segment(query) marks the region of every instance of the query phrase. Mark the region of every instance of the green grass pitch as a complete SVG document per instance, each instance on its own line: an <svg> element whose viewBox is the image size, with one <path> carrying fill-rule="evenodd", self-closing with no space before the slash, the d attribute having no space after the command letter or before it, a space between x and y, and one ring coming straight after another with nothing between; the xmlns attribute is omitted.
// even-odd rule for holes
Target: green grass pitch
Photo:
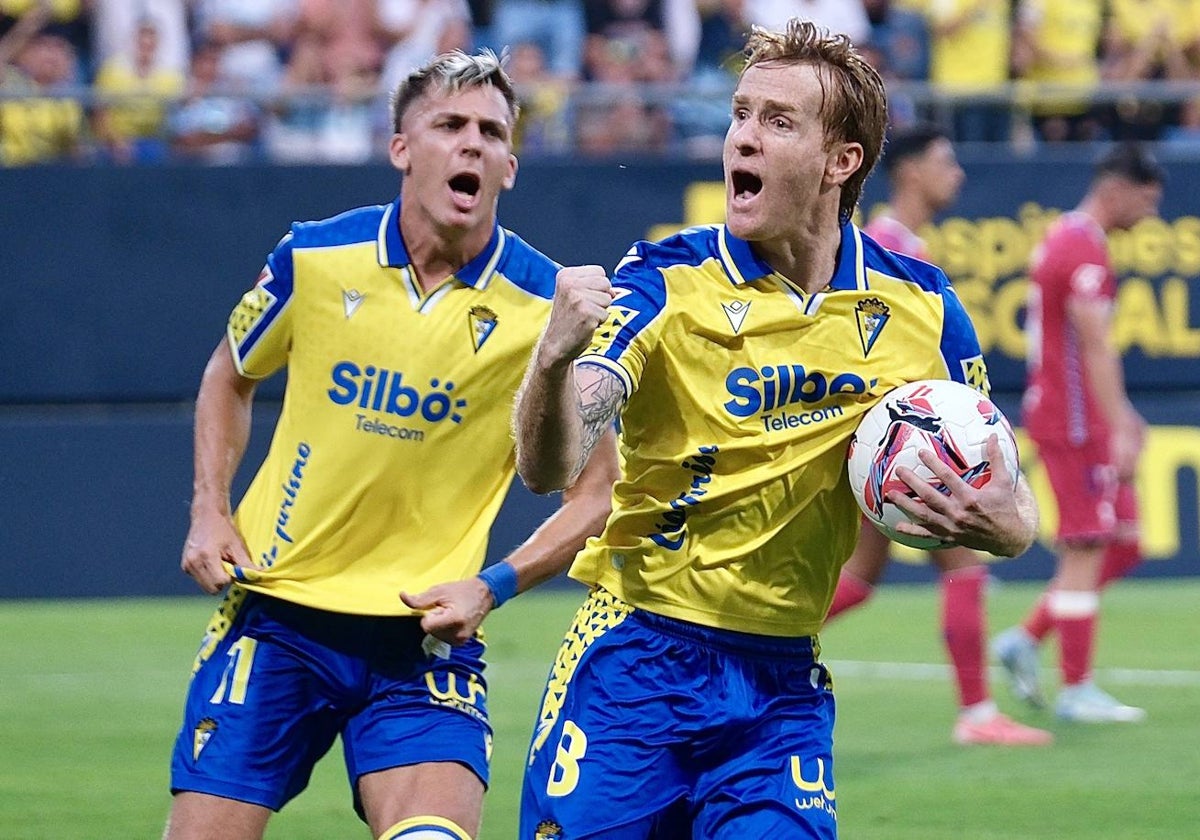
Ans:
<svg viewBox="0 0 1200 840"><path fill-rule="evenodd" d="M1150 716L1142 725L1094 727L1058 724L1050 714L1020 708L994 673L994 692L1003 710L1027 722L1050 727L1058 740L1051 749L962 748L949 741L955 703L938 636L938 590L928 586L884 586L872 603L832 624L822 636L824 658L833 669L838 702L835 756L841 837L851 840L1025 840L1029 838L1131 840L1173 840L1196 836L1200 807L1200 579L1123 581L1106 594L1097 663L1100 682L1122 700L1147 707ZM102 840L159 837L168 806L167 765L193 652L215 601L200 598L0 603L0 835L7 840L41 840L68 834ZM480 840L509 840L514 837L521 769L543 677L582 592L574 589L526 594L488 618L490 701L496 733L493 779ZM272 820L267 837L291 840L369 837L352 813L337 746L318 768L310 788ZM1030 584L998 584L988 594L992 633L1017 620L1037 590ZM1053 676L1053 648L1043 652L1048 675Z"/></svg>

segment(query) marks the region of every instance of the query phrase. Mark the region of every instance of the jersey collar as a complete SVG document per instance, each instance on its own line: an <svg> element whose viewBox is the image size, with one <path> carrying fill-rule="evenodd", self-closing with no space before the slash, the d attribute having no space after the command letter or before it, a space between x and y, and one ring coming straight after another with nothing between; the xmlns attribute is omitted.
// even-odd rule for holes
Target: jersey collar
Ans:
<svg viewBox="0 0 1200 840"><path fill-rule="evenodd" d="M755 255L749 243L731 234L726 226L722 225L719 232L719 256L726 273L736 286L766 277L774 273L769 264ZM834 272L829 284L829 290L863 290L867 288L863 263L861 236L859 230L853 223L847 222L841 227L841 240Z"/></svg>
<svg viewBox="0 0 1200 840"><path fill-rule="evenodd" d="M404 268L410 264L410 259L400 232L399 221L401 196L397 196L395 200L385 208L377 234L377 259L380 265L395 268ZM487 287L494 274L503 254L507 238L503 229L497 222L487 245L483 250L455 273L454 277L464 284L481 290Z"/></svg>

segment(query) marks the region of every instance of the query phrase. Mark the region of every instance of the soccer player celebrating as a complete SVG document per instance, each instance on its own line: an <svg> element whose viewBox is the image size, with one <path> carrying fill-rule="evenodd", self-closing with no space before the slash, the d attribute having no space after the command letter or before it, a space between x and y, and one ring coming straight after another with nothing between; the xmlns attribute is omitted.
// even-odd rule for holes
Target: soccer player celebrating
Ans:
<svg viewBox="0 0 1200 840"><path fill-rule="evenodd" d="M1043 703L1036 646L1052 629L1058 631L1061 689L1056 700L1056 715L1066 720L1092 723L1141 721L1145 710L1121 703L1095 685L1091 675L1101 588L1132 570L1141 561L1137 503L1132 481L1145 436L1145 423L1128 398L1120 359L1111 336L1116 280L1107 251L1106 235L1157 213L1165 174L1144 147L1129 142L1112 147L1098 160L1088 192L1075 210L1057 219L1034 254L1030 280L1027 322L1029 345L1027 386L1023 403L1023 420L1045 466L1059 510L1058 549L1055 575L1021 626L1004 631L993 642L993 652L1008 672L1015 694L1037 706Z"/></svg>
<svg viewBox="0 0 1200 840"><path fill-rule="evenodd" d="M830 36L810 23L792 19L784 32L752 30L723 149L727 222L691 229L657 243L637 243L622 260L611 283L598 265L560 271L551 317L539 342L517 402L518 470L535 492L568 486L619 412L622 472L605 532L577 557L570 574L592 586L553 666L534 733L523 791L521 837L650 837L663 827L690 837L836 837L832 682L819 657L818 632L861 523L845 469L846 449L859 419L886 391L906 381L941 377L981 385L985 372L974 329L940 269L884 250L849 222L864 181L880 153L887 116L883 83L844 36ZM975 490L927 451L922 458L950 490L946 495L902 470L915 495L889 494L914 520L901 528L1004 555L1020 553L1033 541L1037 513L1026 483L1005 471L994 439L989 442L997 480Z"/></svg>
<svg viewBox="0 0 1200 840"><path fill-rule="evenodd" d="M171 766L172 806L166 840L258 840L270 816L305 788L314 765L340 735L356 808L377 839L468 840L478 832L491 743L479 626L489 610L561 569L603 524L616 471L615 434L602 444L555 514L505 560L481 572L488 532L516 471L510 423L514 392L551 305L556 264L497 223L498 196L513 185L518 170L511 139L517 112L512 84L493 53L442 55L401 81L395 94L390 159L403 176L403 195L388 205L359 208L323 221L295 224L270 255L256 285L238 304L204 374L196 405L194 499L182 567L209 594L232 586L208 628L196 661ZM244 454L256 381L287 367L287 391L269 451L237 510L230 515L230 479Z"/></svg>
<svg viewBox="0 0 1200 840"><path fill-rule="evenodd" d="M984 590L988 571L973 550L958 546L929 552L941 574L943 638L951 660L958 691L959 713L951 735L959 744L1043 745L1052 742L1051 733L1019 723L1000 713L989 692L986 665ZM915 232L955 200L965 177L950 139L940 128L929 124L919 124L896 132L889 140L882 160L890 188L889 212L875 217L863 230L879 244L892 251L929 261L926 245ZM886 567L889 541L883 534L864 520L856 548L842 570L826 621L867 601Z"/></svg>

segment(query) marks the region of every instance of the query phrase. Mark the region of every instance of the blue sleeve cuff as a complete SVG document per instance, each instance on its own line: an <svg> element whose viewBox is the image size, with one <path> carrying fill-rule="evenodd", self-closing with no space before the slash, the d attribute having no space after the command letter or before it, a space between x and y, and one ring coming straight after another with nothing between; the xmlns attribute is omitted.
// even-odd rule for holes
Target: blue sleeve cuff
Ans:
<svg viewBox="0 0 1200 840"><path fill-rule="evenodd" d="M515 568L508 561L500 561L482 570L478 576L488 588L494 600L494 609L499 607L518 593L518 576Z"/></svg>

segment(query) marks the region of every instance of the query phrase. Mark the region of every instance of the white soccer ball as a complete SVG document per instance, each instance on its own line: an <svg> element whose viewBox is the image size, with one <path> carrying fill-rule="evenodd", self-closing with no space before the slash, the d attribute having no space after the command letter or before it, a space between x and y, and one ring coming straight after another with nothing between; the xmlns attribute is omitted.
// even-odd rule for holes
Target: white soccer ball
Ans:
<svg viewBox="0 0 1200 840"><path fill-rule="evenodd" d="M946 494L945 486L918 457L919 450L931 450L973 487L980 488L992 481L994 474L986 453L986 441L995 433L1014 487L1019 471L1019 456L1011 425L994 403L973 388L950 380L922 380L894 388L863 416L852 439L846 459L851 489L865 516L890 539L912 547L924 549L946 547L952 543L902 534L894 526L909 519L899 507L885 500L887 492L894 490L916 499L916 494L895 474L898 466L905 466Z"/></svg>

